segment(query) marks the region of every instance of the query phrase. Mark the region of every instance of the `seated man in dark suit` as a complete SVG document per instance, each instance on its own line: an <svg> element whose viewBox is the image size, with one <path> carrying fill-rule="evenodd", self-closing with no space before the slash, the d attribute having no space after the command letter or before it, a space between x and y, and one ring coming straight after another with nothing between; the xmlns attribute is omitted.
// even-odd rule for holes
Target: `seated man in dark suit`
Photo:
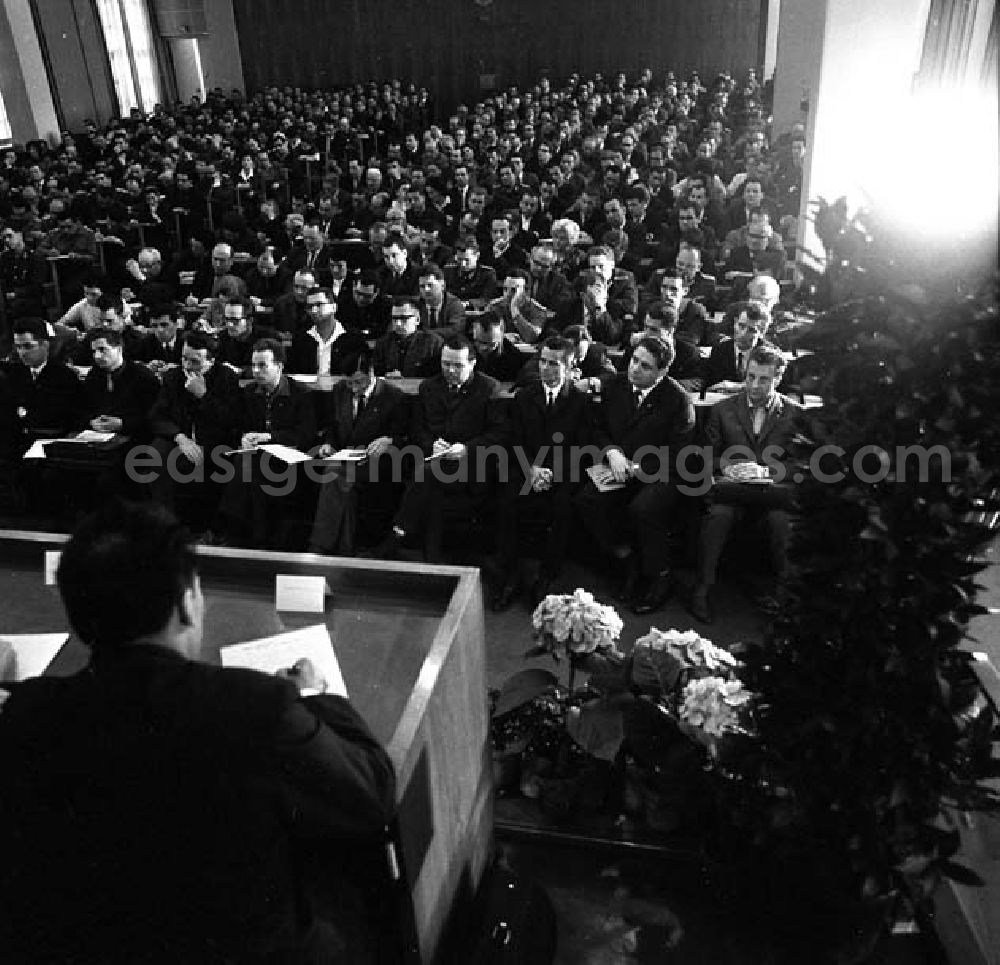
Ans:
<svg viewBox="0 0 1000 965"><path fill-rule="evenodd" d="M695 427L694 405L685 390L667 374L674 359L673 343L645 336L633 348L627 372L605 379L596 418L596 444L603 449L609 478L618 487L603 492L590 479L575 500L581 517L602 550L613 560L616 571L623 579L621 596L634 604L635 613L650 613L664 603L670 591L669 542L673 512L677 502L676 480L672 478L672 463ZM645 593L640 593L640 582L645 583Z"/></svg>
<svg viewBox="0 0 1000 965"><path fill-rule="evenodd" d="M290 344L291 339L296 333L309 327L311 322L306 304L308 293L316 286L315 277L312 272L301 270L296 272L292 280L292 290L279 297L275 303L272 319L274 330L282 341Z"/></svg>
<svg viewBox="0 0 1000 965"><path fill-rule="evenodd" d="M529 356L517 348L504 334L504 321L494 310L488 310L481 315L475 318L472 325L472 339L476 349L478 371L502 382L511 382L515 381Z"/></svg>
<svg viewBox="0 0 1000 965"><path fill-rule="evenodd" d="M392 304L392 300L379 291L378 279L375 269L368 268L363 270L351 285L343 285L337 300L337 316L347 331L355 331L369 339L382 337L388 330Z"/></svg>
<svg viewBox="0 0 1000 965"><path fill-rule="evenodd" d="M184 531L161 506L114 503L82 523L62 552L57 580L70 625L91 653L90 664L70 677L40 677L4 687L0 731L0 845L4 858L0 868L0 943L9 962L168 963L219 961L342 961L370 965L377 960L376 917L365 910L379 903L384 876L360 887L350 872L335 874L333 868L363 868L384 848L384 829L393 814L394 782L390 760L345 698L325 694L326 681L305 659L275 676L199 662L212 654L204 640L205 606L195 556ZM318 850L337 856L323 868L332 878L322 883L302 870Z"/></svg>
<svg viewBox="0 0 1000 965"><path fill-rule="evenodd" d="M431 262L419 267L419 277L421 328L433 332L444 338L452 334L464 333L466 314L464 306L460 299L447 291L443 271L437 264Z"/></svg>
<svg viewBox="0 0 1000 965"><path fill-rule="evenodd" d="M408 253L405 237L400 233L393 233L388 236L383 246L384 264L377 270L380 290L390 298L400 296L417 296L419 289L419 277L417 268L409 262Z"/></svg>
<svg viewBox="0 0 1000 965"><path fill-rule="evenodd" d="M771 318L759 304L743 302L734 307L733 337L724 339L714 346L703 367L703 383L707 390L730 393L738 392L744 389L748 359L753 348L765 339Z"/></svg>
<svg viewBox="0 0 1000 965"><path fill-rule="evenodd" d="M486 302L496 295L498 284L496 274L493 268L479 264L480 248L475 236L465 236L456 243L454 265L444 267L445 280L448 290L463 302L478 301Z"/></svg>
<svg viewBox="0 0 1000 965"><path fill-rule="evenodd" d="M150 308L149 323L150 332L142 339L139 347L138 360L144 362L154 374L160 375L179 364L182 350L182 340L178 330L178 322L172 305L161 303Z"/></svg>
<svg viewBox="0 0 1000 965"><path fill-rule="evenodd" d="M787 485L780 482L764 483L787 458L789 445L797 430L802 407L776 391L786 364L779 350L765 342L756 345L750 352L743 389L737 394L714 405L705 428L705 443L712 448L714 473L722 478L713 488L702 523L699 544L698 579L690 601L690 610L697 619L710 623L712 617L710 593L716 581L717 568L734 522L748 516L757 519L765 529L778 585L786 570L791 498Z"/></svg>
<svg viewBox="0 0 1000 965"><path fill-rule="evenodd" d="M340 370L348 378L336 385L330 394L323 442L315 454L321 459L343 449L364 449L367 455L361 463L331 464L319 479L319 494L308 552L349 556L355 553L359 505L359 498L367 499L375 485L390 496L399 480L392 478L393 461L389 453L390 447L401 448L405 442L409 419L409 398L397 387L375 375L373 353L366 348L345 357Z"/></svg>
<svg viewBox="0 0 1000 965"><path fill-rule="evenodd" d="M527 294L530 278L529 272L518 268L511 268L502 282L503 295L488 303L488 310L501 318L507 331L517 336L521 341L531 344L537 342L548 324L548 315L545 307Z"/></svg>
<svg viewBox="0 0 1000 965"><path fill-rule="evenodd" d="M672 307L678 315L677 337L688 341L697 346L706 346L714 344L720 336L704 305L691 296L687 283L679 271L667 269L660 277L660 300L666 306Z"/></svg>
<svg viewBox="0 0 1000 965"><path fill-rule="evenodd" d="M164 373L158 398L153 407L150 418L155 447L162 457L162 466L151 486L153 497L173 510L178 485L189 484L198 486L202 513L196 523L198 530L205 530L212 520L220 492L211 478L223 458L218 449L229 450L236 442L235 433L239 402L239 383L237 375L225 366L215 364L216 344L214 337L204 333L188 332L182 338L181 365Z"/></svg>
<svg viewBox="0 0 1000 965"><path fill-rule="evenodd" d="M423 453L427 461L417 466L417 477L407 490L395 519L392 534L374 551L377 556L393 558L406 538L423 537L425 559L432 563L442 561L444 501L463 496L475 502L484 500L490 491L486 451L503 442L503 412L497 405L499 386L494 379L475 371L476 361L475 346L464 336L453 336L446 340L441 355L440 374L422 382L413 412L410 439Z"/></svg>
<svg viewBox="0 0 1000 965"><path fill-rule="evenodd" d="M416 299L402 297L391 307L391 329L376 342L374 356L375 373L393 378L421 378L433 376L440 372L440 353L445 340L437 333L420 328L420 311Z"/></svg>
<svg viewBox="0 0 1000 965"><path fill-rule="evenodd" d="M578 481L571 478L572 449L593 443L593 420L588 395L570 383L570 368L574 355L574 344L567 339L553 335L541 345L539 357L540 379L518 391L509 409L508 442L512 456L508 461L507 479L501 488L497 540L501 583L493 602L493 610L505 610L513 601L521 585L518 562L523 524L528 514L541 513L548 526L541 569L531 593L533 603L541 601L560 574L566 551L572 516L572 497Z"/></svg>
<svg viewBox="0 0 1000 965"><path fill-rule="evenodd" d="M227 366L240 377L247 378L251 377L251 358L254 345L259 338L264 337L270 333L257 331L252 304L249 299L241 296L234 296L227 299L223 308L224 330L218 338L216 359L219 363Z"/></svg>
<svg viewBox="0 0 1000 965"><path fill-rule="evenodd" d="M646 311L642 330L631 336L631 345L636 345L643 337L652 337L664 340L669 340L673 343L675 356L669 371L670 376L690 392L699 391L702 386L702 361L699 349L685 339L676 339L677 313L671 306L654 304Z"/></svg>
<svg viewBox="0 0 1000 965"><path fill-rule="evenodd" d="M0 370L5 374L9 391L9 410L6 422L11 428L7 452L0 451L0 457L15 458L25 451L36 438L54 438L65 435L81 427L83 420L81 382L74 371L50 359L51 339L47 325L41 318L23 318L15 322L13 338L17 360L0 365Z"/></svg>
<svg viewBox="0 0 1000 965"><path fill-rule="evenodd" d="M583 325L592 333L595 339L610 347L618 346L622 341L624 333L624 322L613 317L608 310L608 288L604 277L592 269L584 269L579 272L574 281L575 296L572 302L565 305L556 321L556 327L562 330L571 325Z"/></svg>
<svg viewBox="0 0 1000 965"><path fill-rule="evenodd" d="M502 282L513 269L527 271L529 262L526 252L512 242L511 224L507 217L497 214L491 221L490 233L492 241L492 248L482 254L480 264L490 267L495 271L498 282Z"/></svg>
<svg viewBox="0 0 1000 965"><path fill-rule="evenodd" d="M90 428L96 431L125 434L134 442L149 439L149 412L159 393L159 381L142 363L125 360L122 333L106 328L92 330L90 339L94 365L83 382L83 415Z"/></svg>
<svg viewBox="0 0 1000 965"><path fill-rule="evenodd" d="M259 451L261 445L272 443L306 451L314 445L316 433L315 405L311 392L284 375L285 353L282 344L272 339L260 339L254 344L251 359L252 383L243 389L236 426L240 452L233 454L235 474L226 484L220 505L225 539L260 547L283 543L287 538L287 508L281 500L294 492L298 467Z"/></svg>

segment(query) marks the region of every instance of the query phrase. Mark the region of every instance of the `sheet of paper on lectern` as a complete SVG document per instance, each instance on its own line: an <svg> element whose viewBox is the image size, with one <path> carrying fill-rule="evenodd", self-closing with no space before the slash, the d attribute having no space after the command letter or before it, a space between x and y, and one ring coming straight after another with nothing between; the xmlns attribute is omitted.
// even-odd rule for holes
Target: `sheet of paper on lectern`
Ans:
<svg viewBox="0 0 1000 965"><path fill-rule="evenodd" d="M316 576L285 574L276 574L275 608L279 611L323 613L325 608L325 598L329 591L328 585L324 576Z"/></svg>
<svg viewBox="0 0 1000 965"><path fill-rule="evenodd" d="M20 681L41 675L51 662L68 639L68 634L64 632L57 633L39 633L17 634L0 633L0 639L12 645L16 660L13 680Z"/></svg>
<svg viewBox="0 0 1000 965"><path fill-rule="evenodd" d="M298 660L309 659L327 683L327 692L347 697L347 690L328 629L325 625L319 624L248 642L220 648L220 660L224 666L252 669L271 674L293 667Z"/></svg>

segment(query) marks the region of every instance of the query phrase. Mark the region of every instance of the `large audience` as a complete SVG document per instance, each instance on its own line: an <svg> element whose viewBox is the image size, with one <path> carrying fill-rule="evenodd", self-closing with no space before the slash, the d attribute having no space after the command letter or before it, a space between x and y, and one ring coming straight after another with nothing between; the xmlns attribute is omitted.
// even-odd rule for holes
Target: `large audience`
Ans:
<svg viewBox="0 0 1000 965"><path fill-rule="evenodd" d="M608 565L637 613L658 609L673 589L678 539L694 532L698 546L691 612L707 622L720 557L733 524L747 516L764 526L776 579L764 605L773 606L785 563L790 497L777 475L801 407L794 399L793 316L782 308L795 248L806 143L803 128L772 132L764 92L754 72L703 81L647 70L508 89L439 117L429 94L396 82L322 91L269 88L248 99L220 92L81 132L0 151L0 296L8 358L0 366L0 468L22 511L41 517L70 512L112 491L170 504L207 542L388 558L416 546L430 563L477 539L496 552L495 609L507 608L523 589L536 599L552 588L581 531L588 565ZM701 442L705 487L688 485L676 455Z"/></svg>

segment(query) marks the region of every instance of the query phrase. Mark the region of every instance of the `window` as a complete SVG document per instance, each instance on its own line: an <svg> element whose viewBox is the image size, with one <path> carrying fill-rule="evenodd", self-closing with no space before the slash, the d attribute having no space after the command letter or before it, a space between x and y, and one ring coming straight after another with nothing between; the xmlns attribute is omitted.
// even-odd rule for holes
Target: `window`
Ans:
<svg viewBox="0 0 1000 965"><path fill-rule="evenodd" d="M98 8L121 114L126 117L134 107L145 113L151 112L154 104L160 100L156 58L145 0L96 0Z"/></svg>
<svg viewBox="0 0 1000 965"><path fill-rule="evenodd" d="M0 92L0 144L4 144L10 142L12 138L12 134L3 99L2 92Z"/></svg>

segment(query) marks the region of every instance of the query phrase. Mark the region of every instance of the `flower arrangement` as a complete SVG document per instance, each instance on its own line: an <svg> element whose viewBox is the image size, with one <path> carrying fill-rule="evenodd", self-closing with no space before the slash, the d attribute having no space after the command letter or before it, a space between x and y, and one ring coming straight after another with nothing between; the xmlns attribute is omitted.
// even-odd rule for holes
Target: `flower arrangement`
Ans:
<svg viewBox="0 0 1000 965"><path fill-rule="evenodd" d="M613 649L623 627L622 620L613 607L599 603L590 592L578 587L573 594L562 595L550 594L539 603L532 617L533 635L538 642L538 653L550 653L557 661L564 650L569 655L591 653L601 650Z"/></svg>
<svg viewBox="0 0 1000 965"><path fill-rule="evenodd" d="M614 609L580 587L572 594L546 596L532 614L533 646L525 656L549 655L556 663L566 657L570 671L568 687L547 670L531 669L515 674L494 697L493 730L494 749L503 757L502 785L518 788L523 796L537 799L543 808L561 818L583 808L624 811L658 831L676 827L685 778L701 783L705 769L719 765L719 745L732 735L750 733L754 696L740 680L741 663L734 655L691 630L652 628L637 640L627 656L616 648L624 624ZM582 687L574 686L577 669L588 675Z"/></svg>

